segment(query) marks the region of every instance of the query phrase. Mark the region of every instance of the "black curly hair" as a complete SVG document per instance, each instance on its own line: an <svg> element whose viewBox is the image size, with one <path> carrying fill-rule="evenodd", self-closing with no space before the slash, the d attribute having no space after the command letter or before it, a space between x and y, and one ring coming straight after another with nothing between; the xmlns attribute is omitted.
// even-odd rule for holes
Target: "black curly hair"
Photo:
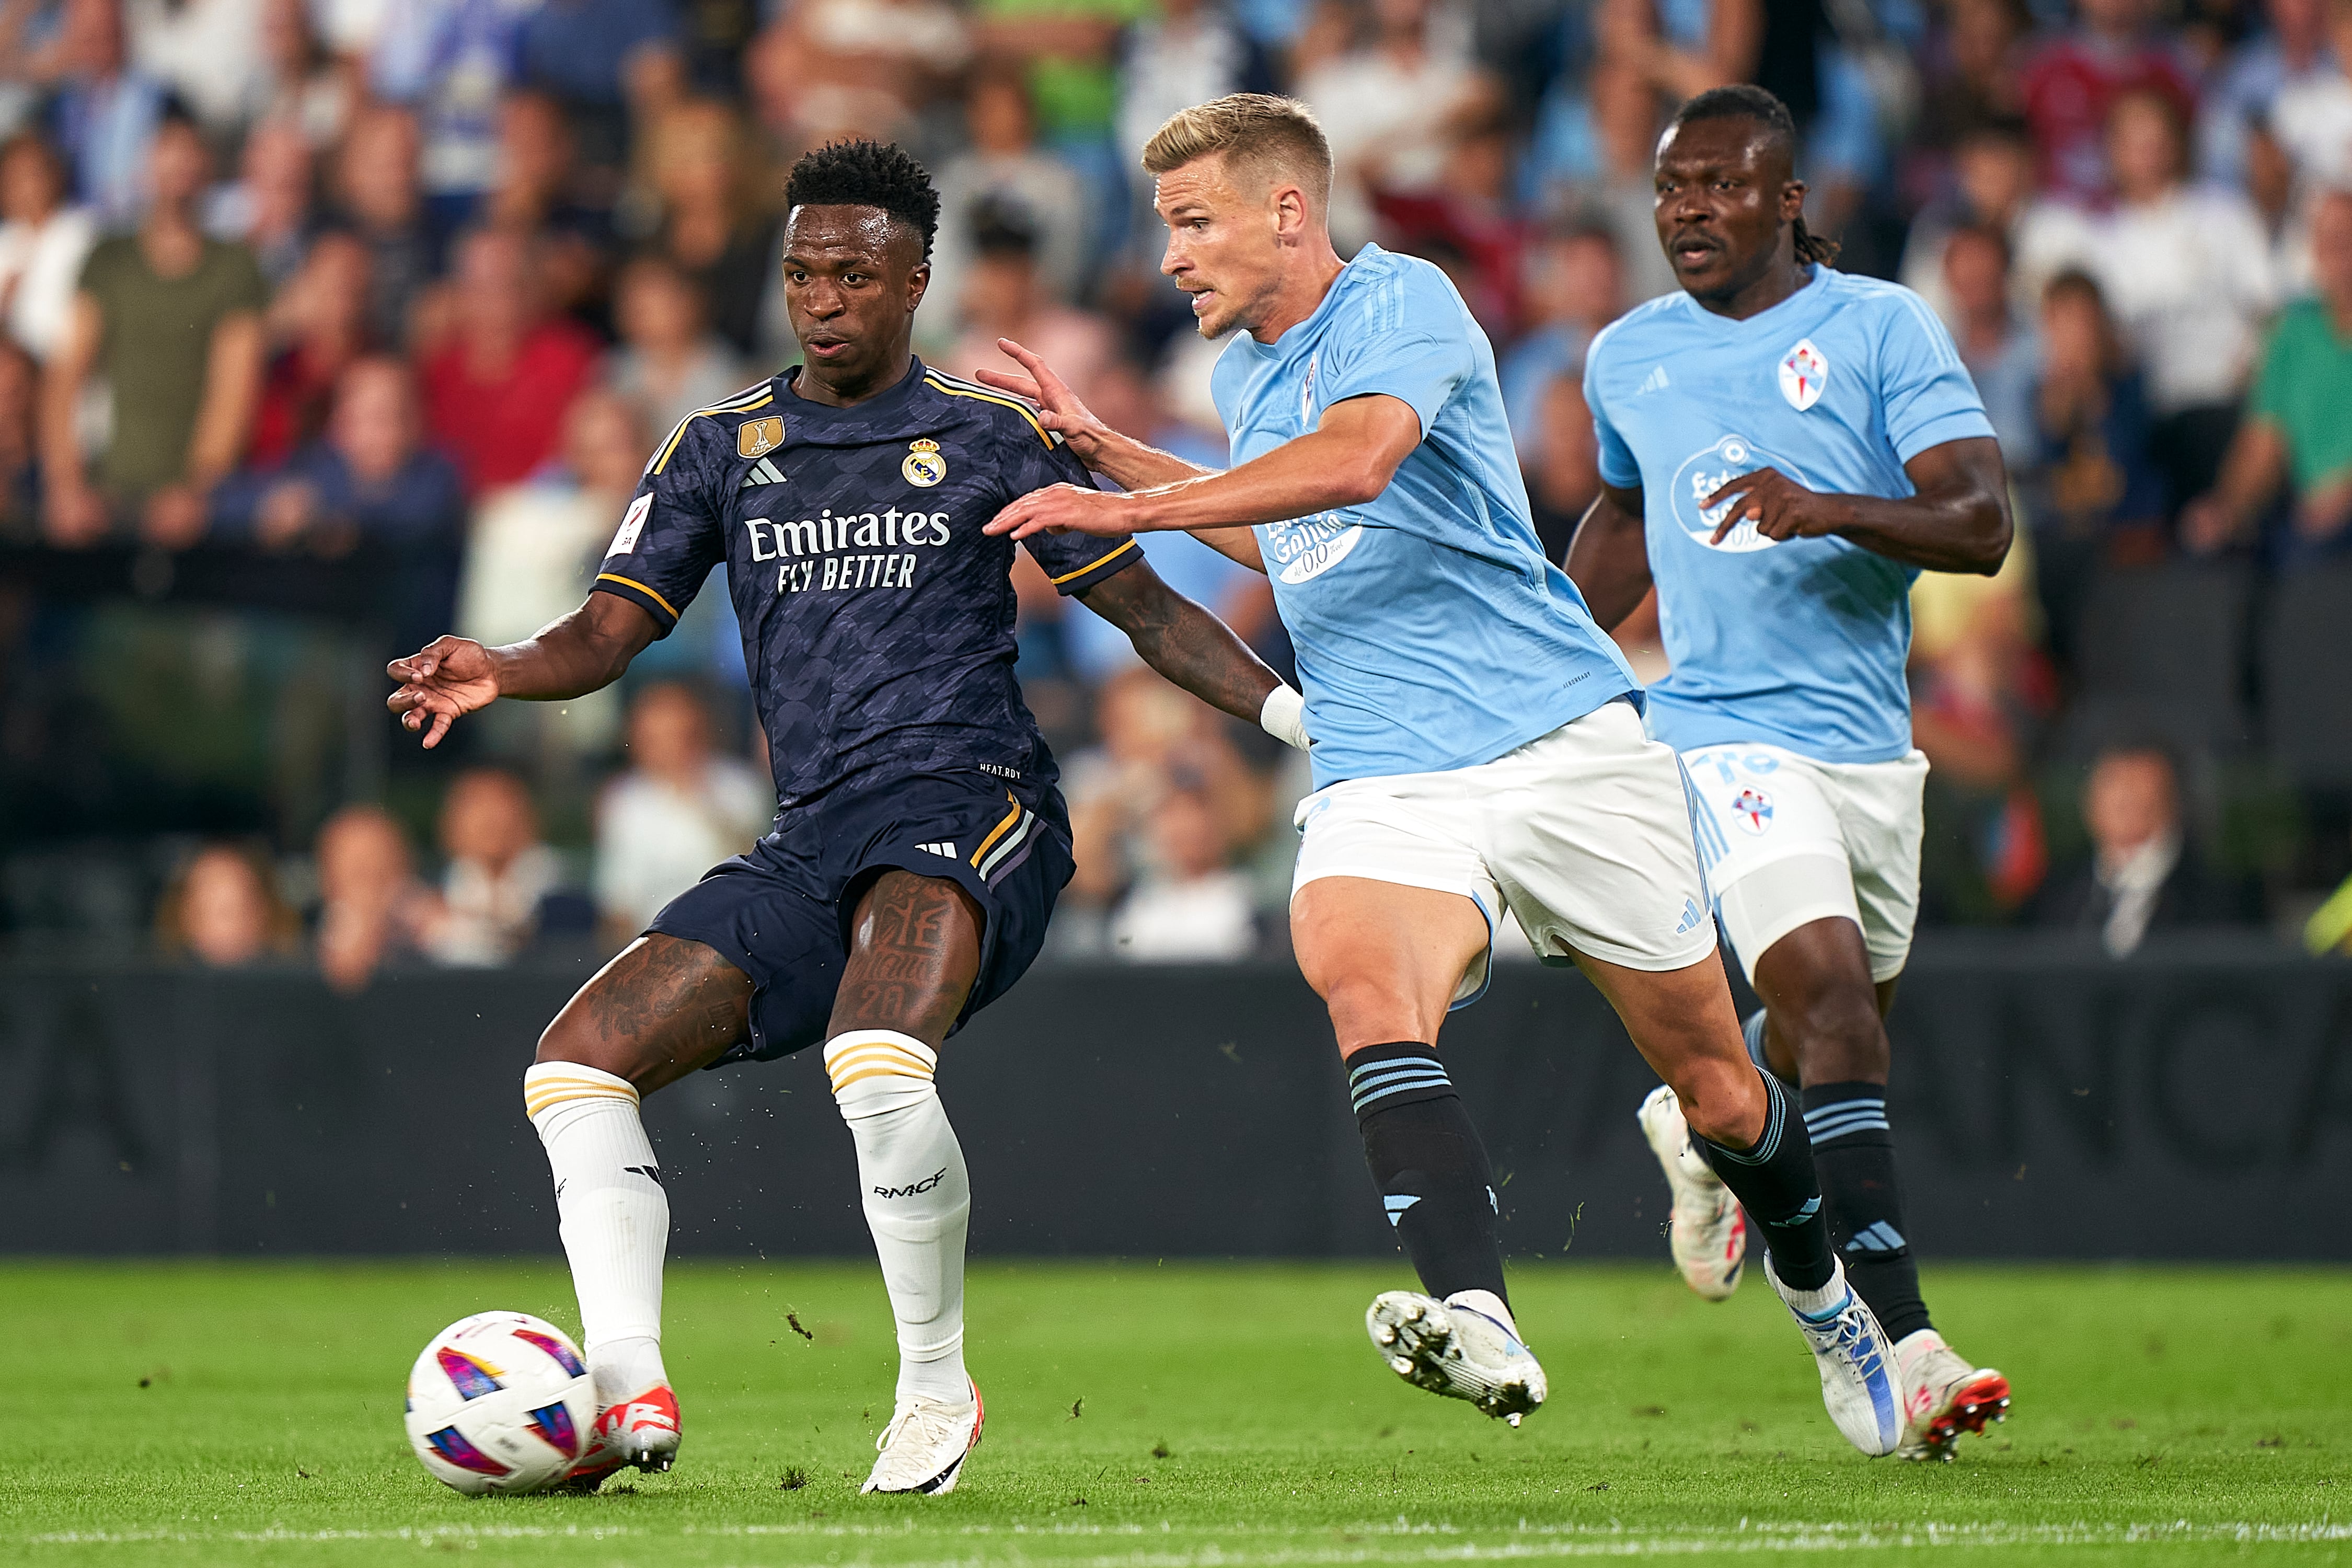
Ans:
<svg viewBox="0 0 2352 1568"><path fill-rule="evenodd" d="M785 191L788 208L804 205L859 205L877 208L914 229L920 238L924 260L929 259L941 201L926 169L900 147L860 138L832 142L803 155L792 167Z"/></svg>
<svg viewBox="0 0 2352 1568"><path fill-rule="evenodd" d="M1708 89L1685 101L1674 115L1670 125L1675 129L1696 121L1733 119L1751 120L1762 127L1769 139L1787 153L1793 169L1799 141L1793 117L1784 102L1767 89L1750 84L1738 84ZM1795 258L1800 263L1833 264L1842 248L1838 242L1810 233L1801 213L1793 220L1792 236Z"/></svg>

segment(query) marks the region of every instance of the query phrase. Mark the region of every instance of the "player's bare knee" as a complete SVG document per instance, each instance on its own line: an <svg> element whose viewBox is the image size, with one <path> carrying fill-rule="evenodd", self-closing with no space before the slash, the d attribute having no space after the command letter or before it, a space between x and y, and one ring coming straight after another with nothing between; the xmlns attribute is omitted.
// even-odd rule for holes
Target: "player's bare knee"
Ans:
<svg viewBox="0 0 2352 1568"><path fill-rule="evenodd" d="M1805 1000L1805 1005L1774 1014L1774 1027L1788 1040L1794 1054L1802 1083L1884 1082L1889 1070L1889 1045L1873 992L1869 988L1843 984L1824 987Z"/></svg>
<svg viewBox="0 0 2352 1568"><path fill-rule="evenodd" d="M1687 1126L1695 1133L1716 1143L1741 1149L1755 1142L1765 1116L1765 1092L1760 1079L1743 1056L1736 1064L1711 1058L1679 1065L1670 1078Z"/></svg>

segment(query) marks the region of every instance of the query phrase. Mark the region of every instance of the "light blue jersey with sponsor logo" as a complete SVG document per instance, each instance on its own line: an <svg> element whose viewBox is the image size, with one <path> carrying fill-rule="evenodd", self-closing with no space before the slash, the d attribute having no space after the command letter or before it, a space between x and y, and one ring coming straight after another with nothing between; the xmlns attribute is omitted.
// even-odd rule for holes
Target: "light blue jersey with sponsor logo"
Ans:
<svg viewBox="0 0 2352 1568"><path fill-rule="evenodd" d="M1915 493L1902 465L1933 446L1994 433L1948 331L1916 295L1901 287L1817 267L1811 281L1778 305L1743 321L1715 315L1680 291L1638 307L1598 335L1587 355L1584 387L1599 437L1601 474L1612 486L1643 490L1647 550L1672 675L1650 689L1650 732L1682 751L1725 742L1763 741L1827 763L1871 763L1901 758L1912 748L1906 668L1911 632L1908 591L1918 571L1835 537L1770 542L1743 523L1716 546L1707 542L1724 510L1698 503L1726 479L1769 466L1818 492L1902 498Z"/></svg>
<svg viewBox="0 0 2352 1568"><path fill-rule="evenodd" d="M1367 247L1343 268L1316 311L1267 345L1239 334L1217 361L1212 389L1238 466L1316 428L1328 406L1365 395L1390 395L1414 408L1424 437L1372 502L1255 530L1281 617L1296 649L1316 787L1350 778L1451 770L1486 763L1630 692L1639 700L1639 684L1562 571L1547 561L1534 530L1500 395L1491 346L1447 279L1434 265Z"/></svg>

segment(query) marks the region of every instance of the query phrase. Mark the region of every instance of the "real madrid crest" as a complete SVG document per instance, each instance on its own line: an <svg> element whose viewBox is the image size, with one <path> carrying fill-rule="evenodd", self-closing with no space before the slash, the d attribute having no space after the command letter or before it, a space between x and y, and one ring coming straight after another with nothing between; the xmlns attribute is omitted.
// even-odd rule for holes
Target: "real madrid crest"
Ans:
<svg viewBox="0 0 2352 1568"><path fill-rule="evenodd" d="M918 438L910 443L910 449L902 462L902 474L907 482L919 488L931 488L941 482L947 475L947 463L937 442L928 438Z"/></svg>
<svg viewBox="0 0 2352 1568"><path fill-rule="evenodd" d="M738 455L744 459L755 459L783 445L783 419L780 416L769 416L747 421L738 427Z"/></svg>

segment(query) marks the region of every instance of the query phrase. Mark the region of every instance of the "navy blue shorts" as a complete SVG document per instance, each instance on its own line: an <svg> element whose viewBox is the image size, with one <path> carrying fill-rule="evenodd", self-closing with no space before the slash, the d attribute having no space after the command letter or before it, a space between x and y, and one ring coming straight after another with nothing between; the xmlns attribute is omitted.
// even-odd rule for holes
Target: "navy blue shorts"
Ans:
<svg viewBox="0 0 2352 1568"><path fill-rule="evenodd" d="M786 812L748 854L729 858L659 911L648 931L709 946L753 978L749 1037L711 1065L775 1058L823 1042L843 974L856 901L877 874L891 868L957 881L979 904L985 918L978 974L956 1027L1008 990L1030 966L1043 944L1054 903L1075 870L1066 811L1057 790L1013 789L999 777L975 773L903 776L872 790L843 790L829 799Z"/></svg>

